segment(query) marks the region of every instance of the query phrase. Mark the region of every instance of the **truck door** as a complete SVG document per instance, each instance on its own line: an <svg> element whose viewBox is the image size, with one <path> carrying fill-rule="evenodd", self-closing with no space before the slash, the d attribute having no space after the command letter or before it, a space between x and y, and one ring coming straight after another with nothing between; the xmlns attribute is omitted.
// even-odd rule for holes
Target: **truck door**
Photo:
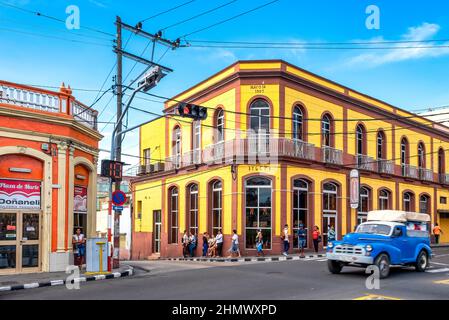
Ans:
<svg viewBox="0 0 449 320"><path fill-rule="evenodd" d="M400 261L392 261L393 264L399 262L401 263L406 261L409 260L412 254L410 248L412 247L408 239L405 226L395 226L393 231L392 238L392 245L399 249L400 253L399 257Z"/></svg>

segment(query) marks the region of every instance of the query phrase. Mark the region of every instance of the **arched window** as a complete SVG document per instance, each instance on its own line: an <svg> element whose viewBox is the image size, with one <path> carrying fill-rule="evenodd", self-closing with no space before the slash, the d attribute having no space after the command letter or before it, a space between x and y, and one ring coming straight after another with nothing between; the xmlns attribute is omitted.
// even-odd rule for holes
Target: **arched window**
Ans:
<svg viewBox="0 0 449 320"><path fill-rule="evenodd" d="M422 213L430 214L430 197L426 195L422 195L420 196L420 200L419 202L420 208L419 212Z"/></svg>
<svg viewBox="0 0 449 320"><path fill-rule="evenodd" d="M293 244L295 248L299 248L298 235L299 226L302 222L305 228L307 228L308 207L309 185L307 181L301 179L293 180L293 237L294 242Z"/></svg>
<svg viewBox="0 0 449 320"><path fill-rule="evenodd" d="M377 134L377 160L384 160L387 158L386 153L386 141L385 134L383 131L379 131Z"/></svg>
<svg viewBox="0 0 449 320"><path fill-rule="evenodd" d="M325 114L322 119L321 123L322 137L322 146L325 147L333 147L331 136L332 126L331 117L327 114Z"/></svg>
<svg viewBox="0 0 449 320"><path fill-rule="evenodd" d="M409 160L409 153L408 142L406 138L402 138L401 143L401 151L400 149L401 155L401 161L402 175L405 176L407 172L407 167Z"/></svg>
<svg viewBox="0 0 449 320"><path fill-rule="evenodd" d="M405 192L403 195L403 211L412 212L414 212L414 194L410 192Z"/></svg>
<svg viewBox="0 0 449 320"><path fill-rule="evenodd" d="M193 184L188 187L188 192L189 210L188 208L189 215L187 220L189 224L189 232L192 232L193 234L198 236L198 186L197 184Z"/></svg>
<svg viewBox="0 0 449 320"><path fill-rule="evenodd" d="M246 248L255 249L256 247L255 239L257 234L257 230L261 229L264 241L264 245L266 248L271 249L272 226L272 182L270 179L263 177L253 177L246 180L245 189L245 194L246 200L245 204L246 219L245 230Z"/></svg>
<svg viewBox="0 0 449 320"><path fill-rule="evenodd" d="M445 152L441 147L438 152L438 172L440 175L445 174Z"/></svg>
<svg viewBox="0 0 449 320"><path fill-rule="evenodd" d="M179 126L176 126L173 131L172 144L172 146L173 164L175 168L179 168L181 164L181 130Z"/></svg>
<svg viewBox="0 0 449 320"><path fill-rule="evenodd" d="M257 99L250 105L250 131L251 129L249 140L250 147L250 151L255 153L266 152L269 150L269 144L270 122L270 107L267 101L261 99Z"/></svg>
<svg viewBox="0 0 449 320"><path fill-rule="evenodd" d="M292 138L295 140L299 140L303 141L304 139L304 129L303 116L303 112L300 106L295 106L293 112L293 121L292 125L293 129L293 134Z"/></svg>
<svg viewBox="0 0 449 320"><path fill-rule="evenodd" d="M389 191L384 189L383 189L379 191L379 204L378 209L381 210L389 210L391 207L391 196Z"/></svg>
<svg viewBox="0 0 449 320"><path fill-rule="evenodd" d="M216 121L215 119L216 127L216 143L218 143L224 141L224 110L222 109L218 109L218 110L216 113Z"/></svg>
<svg viewBox="0 0 449 320"><path fill-rule="evenodd" d="M365 146L365 131L364 127L360 124L356 126L356 154L359 155L363 155L366 153Z"/></svg>
<svg viewBox="0 0 449 320"><path fill-rule="evenodd" d="M178 243L178 214L179 204L178 200L179 196L178 194L178 190L175 186L169 190L169 207L168 205L169 211L169 236L168 243L171 244Z"/></svg>
<svg viewBox="0 0 449 320"><path fill-rule="evenodd" d="M425 147L423 143L421 141L418 145L418 167L420 168L424 168L426 167L425 158Z"/></svg>
<svg viewBox="0 0 449 320"><path fill-rule="evenodd" d="M357 220L357 224L360 224L366 221L367 221L367 215L370 210L370 198L371 194L370 189L369 189L365 187L361 187L360 190L360 204L358 210Z"/></svg>
<svg viewBox="0 0 449 320"><path fill-rule="evenodd" d="M326 246L327 244L327 235L329 227L333 226L335 230L337 236L337 217L338 213L337 206L338 186L333 183L327 183L323 185L323 210L322 225L323 241L323 245Z"/></svg>
<svg viewBox="0 0 449 320"><path fill-rule="evenodd" d="M212 197L211 202L211 213L210 217L211 225L211 233L215 236L222 227L222 185L221 181L214 181L211 185L211 193Z"/></svg>

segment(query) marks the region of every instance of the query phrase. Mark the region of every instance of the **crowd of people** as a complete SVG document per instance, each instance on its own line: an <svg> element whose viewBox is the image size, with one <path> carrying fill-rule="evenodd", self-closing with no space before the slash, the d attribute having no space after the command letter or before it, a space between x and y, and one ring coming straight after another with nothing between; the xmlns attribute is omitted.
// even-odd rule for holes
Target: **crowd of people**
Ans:
<svg viewBox="0 0 449 320"><path fill-rule="evenodd" d="M224 243L223 235L221 229L218 229L215 235L208 232L203 233L202 240L202 256L207 257L214 258L223 257L223 241ZM194 257L198 242L197 236L191 231L189 235L185 230L182 238L183 254L184 258L188 257ZM228 256L232 258L235 254L236 256L241 257L237 232L236 230L233 230L232 242L231 247L228 251L230 255Z"/></svg>

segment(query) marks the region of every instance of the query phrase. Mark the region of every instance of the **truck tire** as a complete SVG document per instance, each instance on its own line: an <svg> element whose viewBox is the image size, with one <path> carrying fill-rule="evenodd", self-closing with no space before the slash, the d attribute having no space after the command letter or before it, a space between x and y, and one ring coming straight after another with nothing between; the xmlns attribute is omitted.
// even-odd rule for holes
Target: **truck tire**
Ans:
<svg viewBox="0 0 449 320"><path fill-rule="evenodd" d="M419 254L417 258L417 260L415 266L416 271L420 272L424 272L427 268L429 264L429 261L427 252L424 250L422 250Z"/></svg>
<svg viewBox="0 0 449 320"><path fill-rule="evenodd" d="M390 272L390 260L387 254L382 253L376 258L374 263L379 269L379 273L380 279L383 279L388 277Z"/></svg>
<svg viewBox="0 0 449 320"><path fill-rule="evenodd" d="M328 269L332 274L339 274L341 271L343 267L342 263L339 262L334 260L329 260L327 261Z"/></svg>

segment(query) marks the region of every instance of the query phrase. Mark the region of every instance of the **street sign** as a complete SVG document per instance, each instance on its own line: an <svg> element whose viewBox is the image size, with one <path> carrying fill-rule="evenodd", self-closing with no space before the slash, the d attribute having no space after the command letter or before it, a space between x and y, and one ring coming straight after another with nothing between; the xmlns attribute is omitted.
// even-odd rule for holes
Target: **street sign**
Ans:
<svg viewBox="0 0 449 320"><path fill-rule="evenodd" d="M359 172L356 168L350 172L350 205L352 209L358 209L359 205L360 193L360 177Z"/></svg>
<svg viewBox="0 0 449 320"><path fill-rule="evenodd" d="M112 195L112 201L113 205L117 206L121 206L126 202L127 198L126 194L122 191L118 190L116 191L114 191Z"/></svg>
<svg viewBox="0 0 449 320"><path fill-rule="evenodd" d="M113 210L116 211L123 211L124 207L122 206L113 206Z"/></svg>

